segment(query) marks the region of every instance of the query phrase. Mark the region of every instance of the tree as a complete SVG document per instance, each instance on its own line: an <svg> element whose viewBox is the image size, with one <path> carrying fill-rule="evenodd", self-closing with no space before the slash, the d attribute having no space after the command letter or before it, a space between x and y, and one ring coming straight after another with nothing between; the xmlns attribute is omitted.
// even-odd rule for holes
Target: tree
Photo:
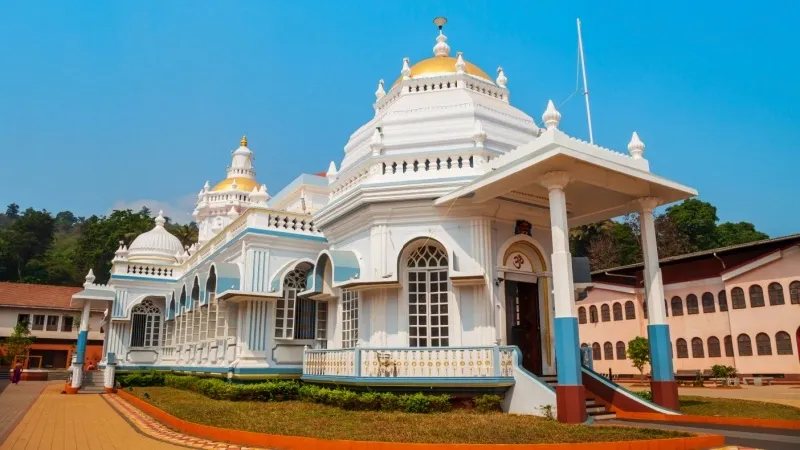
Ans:
<svg viewBox="0 0 800 450"><path fill-rule="evenodd" d="M10 219L16 219L19 215L19 205L15 203L12 203L7 206L7 209L5 215Z"/></svg>
<svg viewBox="0 0 800 450"><path fill-rule="evenodd" d="M746 243L767 239L770 237L767 234L757 231L752 223L746 222L730 223L732 222L726 222L717 226L715 234L716 246L721 247Z"/></svg>
<svg viewBox="0 0 800 450"><path fill-rule="evenodd" d="M198 241L199 230L195 222L191 222L188 224L173 224L168 222L165 227L170 233L176 236L184 247L190 246Z"/></svg>
<svg viewBox="0 0 800 450"><path fill-rule="evenodd" d="M640 373L642 383L644 383L644 366L650 362L650 351L648 339L638 336L637 337L629 341L628 346L626 351L628 359L630 359L633 365Z"/></svg>
<svg viewBox="0 0 800 450"><path fill-rule="evenodd" d="M55 223L58 230L64 232L68 231L79 221L71 211L63 211L58 213L55 217Z"/></svg>
<svg viewBox="0 0 800 450"><path fill-rule="evenodd" d="M678 231L688 239L689 247L689 251L695 251L706 250L716 247L715 237L716 223L718 220L716 207L707 202L696 199L687 199L681 203L667 208L665 213L671 220Z"/></svg>
<svg viewBox="0 0 800 450"><path fill-rule="evenodd" d="M16 281L22 281L25 276L27 266L33 259L39 259L45 254L52 244L55 228L55 221L47 210L37 211L29 207L25 212L14 221L9 228L3 231L4 246L7 253L1 256L6 262L10 261L15 270Z"/></svg>
<svg viewBox="0 0 800 450"><path fill-rule="evenodd" d="M5 348L5 356L13 363L18 356L27 357L28 352L35 338L31 336L30 330L28 328L28 324L24 322L18 322L14 328L14 330L10 336L4 339L2 343Z"/></svg>
<svg viewBox="0 0 800 450"><path fill-rule="evenodd" d="M660 258L663 258L685 254L691 252L693 248L689 238L679 228L672 218L667 213L659 216L655 218L656 238Z"/></svg>

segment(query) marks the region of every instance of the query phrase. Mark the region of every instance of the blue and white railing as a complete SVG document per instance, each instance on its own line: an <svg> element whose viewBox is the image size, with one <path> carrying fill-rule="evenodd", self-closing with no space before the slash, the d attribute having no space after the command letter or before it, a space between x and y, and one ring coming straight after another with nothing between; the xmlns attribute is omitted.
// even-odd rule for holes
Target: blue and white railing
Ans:
<svg viewBox="0 0 800 450"><path fill-rule="evenodd" d="M303 377L403 378L472 378L513 377L513 361L514 347L486 346L482 347L398 348L366 348L305 350L303 360Z"/></svg>

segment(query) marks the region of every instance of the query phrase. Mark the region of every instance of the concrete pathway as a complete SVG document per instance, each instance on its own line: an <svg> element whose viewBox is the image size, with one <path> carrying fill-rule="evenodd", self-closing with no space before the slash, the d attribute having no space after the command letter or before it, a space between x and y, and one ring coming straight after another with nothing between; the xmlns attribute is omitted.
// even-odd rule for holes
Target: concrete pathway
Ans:
<svg viewBox="0 0 800 450"><path fill-rule="evenodd" d="M800 386L782 385L775 385L771 386L744 386L740 389L695 388L689 387L679 387L679 395L686 396L694 396L716 398L726 398L768 402L782 404L800 408ZM628 384L621 385L630 390L635 391L650 390L649 386L641 387Z"/></svg>
<svg viewBox="0 0 800 450"><path fill-rule="evenodd" d="M0 422L0 444L7 437L38 397L48 382L42 381L21 381L18 385L11 384L10 380L0 380Z"/></svg>
<svg viewBox="0 0 800 450"><path fill-rule="evenodd" d="M709 434L719 434L725 436L725 441L727 445L769 450L795 450L800 448L800 430L789 430L758 428L741 427L706 424L673 424L624 420L611 420L603 423L633 426Z"/></svg>

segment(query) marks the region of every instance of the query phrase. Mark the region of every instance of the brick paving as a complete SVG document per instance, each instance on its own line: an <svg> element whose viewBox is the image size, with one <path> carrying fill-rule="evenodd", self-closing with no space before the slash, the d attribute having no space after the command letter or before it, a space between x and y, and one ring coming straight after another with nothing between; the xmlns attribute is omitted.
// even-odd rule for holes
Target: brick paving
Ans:
<svg viewBox="0 0 800 450"><path fill-rule="evenodd" d="M11 384L10 380L0 380L0 415L0 443L2 443L34 402L39 396L44 388L48 383L44 381L22 381L16 385Z"/></svg>

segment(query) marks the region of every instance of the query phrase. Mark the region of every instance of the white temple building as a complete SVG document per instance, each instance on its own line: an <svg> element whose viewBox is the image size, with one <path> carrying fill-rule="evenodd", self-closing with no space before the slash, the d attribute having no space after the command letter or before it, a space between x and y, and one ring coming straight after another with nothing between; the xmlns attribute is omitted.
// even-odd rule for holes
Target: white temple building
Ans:
<svg viewBox="0 0 800 450"><path fill-rule="evenodd" d="M494 78L451 49L441 28L430 58L415 63L404 57L398 78L390 84L378 82L373 116L352 133L339 163L332 162L325 176L302 174L272 198L256 175L253 153L243 137L224 179L199 191L194 215L199 227L199 241L187 249L165 229L160 213L153 229L116 251L109 285L97 285L87 276L86 290L72 297L75 305L108 307L103 360L108 388L113 387L114 371L161 370L221 377L234 381L280 377L343 385L505 393L506 410L539 415L548 404L563 422L583 422L606 411L605 407L671 413L677 406L653 222L653 207L697 195L693 189L651 174L643 143L634 132L626 153L611 150L570 137L559 129L561 115L550 101L539 121L510 103L509 79L501 67ZM655 404L642 401L582 365L575 303L590 283L588 261L570 257L568 228L633 212L641 212L648 298L649 317ZM80 375L74 376L73 388L80 389Z"/></svg>

